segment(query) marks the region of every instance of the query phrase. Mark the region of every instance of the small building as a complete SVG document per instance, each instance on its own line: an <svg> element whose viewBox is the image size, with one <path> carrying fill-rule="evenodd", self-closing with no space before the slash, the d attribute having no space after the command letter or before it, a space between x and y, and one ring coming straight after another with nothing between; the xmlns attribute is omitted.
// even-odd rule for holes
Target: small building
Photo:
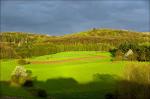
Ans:
<svg viewBox="0 0 150 99"><path fill-rule="evenodd" d="M130 49L125 53L124 58L127 59L128 57L129 56L134 54L132 50Z"/></svg>

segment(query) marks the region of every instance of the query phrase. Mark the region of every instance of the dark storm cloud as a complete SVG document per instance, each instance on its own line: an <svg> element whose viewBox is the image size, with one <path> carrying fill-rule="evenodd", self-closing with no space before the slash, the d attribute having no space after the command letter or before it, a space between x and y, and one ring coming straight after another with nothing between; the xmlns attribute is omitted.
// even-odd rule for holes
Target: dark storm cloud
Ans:
<svg viewBox="0 0 150 99"><path fill-rule="evenodd" d="M48 33L54 35L60 35L65 33L69 33L81 31L88 29L95 28L93 27L100 28L107 28L126 29L138 31L149 31L149 8L148 1L144 0L138 1L133 0L131 1L120 0L116 1L112 0L104 1L92 1L84 0L80 1L66 0L59 0L55 1L51 0L51 1L46 0L40 1L41 0L36 1L32 0L33 1L22 1L24 0L18 1L20 0L12 1L8 0L6 1L2 1L1 4L1 31L20 31L29 32L44 33Z"/></svg>

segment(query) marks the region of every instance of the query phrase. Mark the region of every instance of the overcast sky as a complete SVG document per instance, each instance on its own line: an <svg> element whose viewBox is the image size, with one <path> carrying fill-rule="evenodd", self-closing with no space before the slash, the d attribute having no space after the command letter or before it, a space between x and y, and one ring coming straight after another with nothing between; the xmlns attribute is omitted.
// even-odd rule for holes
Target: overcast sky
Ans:
<svg viewBox="0 0 150 99"><path fill-rule="evenodd" d="M44 33L52 35L62 35L64 34L76 32L83 31L93 28L106 28L125 29L137 31L150 31L149 10L149 5L148 0L98 0L92 0L94 1L86 0L49 0L19 0L5 0L1 1L1 31L16 31L27 32L40 33Z"/></svg>

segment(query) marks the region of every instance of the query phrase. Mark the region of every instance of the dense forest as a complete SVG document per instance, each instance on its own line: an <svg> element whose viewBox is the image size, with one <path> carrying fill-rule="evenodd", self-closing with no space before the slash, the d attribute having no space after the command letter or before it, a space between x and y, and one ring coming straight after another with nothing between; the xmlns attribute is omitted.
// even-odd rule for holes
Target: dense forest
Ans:
<svg viewBox="0 0 150 99"><path fill-rule="evenodd" d="M28 57L44 55L67 51L108 51L112 52L112 55L116 55L120 56L125 53L130 49L132 49L135 54L131 59L133 60L133 59L141 61L149 61L150 59L150 33L148 32L142 33L144 32L137 32L125 30L104 29L98 29L94 28L90 30L77 33L68 34L60 36L51 36L42 34L38 34L19 32L1 32L0 35L0 51L1 49L0 57L1 59L16 58L28 58ZM140 58L138 57L141 56Z"/></svg>

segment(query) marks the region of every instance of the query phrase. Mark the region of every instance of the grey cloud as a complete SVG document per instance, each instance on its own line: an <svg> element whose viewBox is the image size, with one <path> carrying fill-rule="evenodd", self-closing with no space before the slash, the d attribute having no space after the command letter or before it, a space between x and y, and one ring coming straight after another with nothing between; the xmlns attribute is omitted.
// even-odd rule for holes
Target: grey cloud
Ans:
<svg viewBox="0 0 150 99"><path fill-rule="evenodd" d="M1 30L4 31L19 31L43 33L47 33L55 35L61 35L67 33L77 32L96 27L114 28L123 29L127 29L139 31L149 31L149 8L148 10L149 5L148 5L147 1L141 1L143 0L135 1L124 1L126 0L116 1L112 0L106 1L87 1L73 1L69 0L69 1L64 0L56 1L46 1L48 0L43 1L37 0L39 1L22 1L24 0L19 1L17 0L12 2L12 1L7 0L2 2L1 21Z"/></svg>

